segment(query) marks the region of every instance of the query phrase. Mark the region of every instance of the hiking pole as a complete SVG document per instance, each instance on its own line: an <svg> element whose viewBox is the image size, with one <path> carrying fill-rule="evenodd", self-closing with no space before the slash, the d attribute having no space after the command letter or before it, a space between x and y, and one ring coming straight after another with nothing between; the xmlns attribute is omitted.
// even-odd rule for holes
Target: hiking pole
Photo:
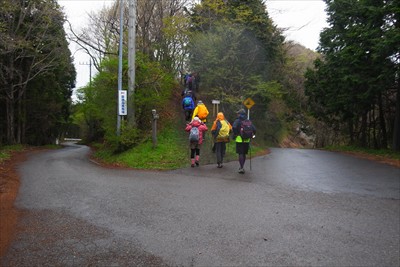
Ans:
<svg viewBox="0 0 400 267"><path fill-rule="evenodd" d="M249 142L250 158L250 172L252 170L251 159L251 138Z"/></svg>

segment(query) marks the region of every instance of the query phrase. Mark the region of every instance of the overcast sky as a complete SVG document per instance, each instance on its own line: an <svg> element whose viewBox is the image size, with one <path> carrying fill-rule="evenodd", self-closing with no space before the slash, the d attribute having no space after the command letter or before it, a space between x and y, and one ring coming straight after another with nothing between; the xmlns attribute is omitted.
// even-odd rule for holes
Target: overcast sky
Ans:
<svg viewBox="0 0 400 267"><path fill-rule="evenodd" d="M323 28L327 26L326 20L325 7L325 3L321 0L267 0L267 9L270 16L276 25L280 28L286 29L284 34L288 40L292 40L301 44L310 49L314 50L318 47L319 34ZM87 20L87 13L99 10L103 7L111 5L116 0L58 0L59 4L64 7L65 12L72 25L73 29L77 30L86 24ZM89 64L89 56L80 51L77 51L78 47L71 42L70 47L75 59L74 63L77 71L77 88L84 86L89 82L89 66L84 64Z"/></svg>

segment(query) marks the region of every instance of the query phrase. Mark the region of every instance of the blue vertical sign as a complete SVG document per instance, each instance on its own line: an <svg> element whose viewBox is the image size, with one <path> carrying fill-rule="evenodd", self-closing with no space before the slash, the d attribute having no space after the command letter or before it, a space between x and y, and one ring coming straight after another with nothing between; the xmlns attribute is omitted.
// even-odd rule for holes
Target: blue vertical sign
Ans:
<svg viewBox="0 0 400 267"><path fill-rule="evenodd" d="M127 90L120 90L118 91L119 93L119 110L118 114L121 116L127 115Z"/></svg>

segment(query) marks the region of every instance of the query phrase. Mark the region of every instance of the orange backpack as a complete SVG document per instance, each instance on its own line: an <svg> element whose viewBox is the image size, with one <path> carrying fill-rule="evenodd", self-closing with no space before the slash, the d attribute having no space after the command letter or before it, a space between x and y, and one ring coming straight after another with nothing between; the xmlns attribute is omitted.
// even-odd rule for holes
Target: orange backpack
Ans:
<svg viewBox="0 0 400 267"><path fill-rule="evenodd" d="M202 105L198 105L198 109L197 116L202 120L206 119L207 115L208 117L209 112L207 108L203 103Z"/></svg>

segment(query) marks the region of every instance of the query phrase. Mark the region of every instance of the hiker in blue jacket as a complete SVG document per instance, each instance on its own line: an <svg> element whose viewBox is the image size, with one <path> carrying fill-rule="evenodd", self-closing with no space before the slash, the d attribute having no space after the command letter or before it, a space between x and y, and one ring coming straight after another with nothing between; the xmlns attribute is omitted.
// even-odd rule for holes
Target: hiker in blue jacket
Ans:
<svg viewBox="0 0 400 267"><path fill-rule="evenodd" d="M182 107L184 111L185 115L185 120L188 122L190 122L192 117L193 109L194 111L195 105L193 99L191 96L185 96L182 100Z"/></svg>

